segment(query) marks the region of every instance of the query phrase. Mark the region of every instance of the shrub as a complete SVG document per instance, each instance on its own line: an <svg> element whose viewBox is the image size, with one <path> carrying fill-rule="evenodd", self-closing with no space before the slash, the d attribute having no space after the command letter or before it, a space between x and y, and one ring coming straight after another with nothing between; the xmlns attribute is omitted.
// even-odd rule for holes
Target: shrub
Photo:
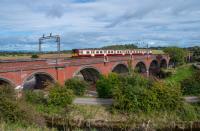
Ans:
<svg viewBox="0 0 200 131"><path fill-rule="evenodd" d="M1 86L0 89L0 97L10 98L11 99L15 99L15 94L16 96L14 88L7 85L3 86Z"/></svg>
<svg viewBox="0 0 200 131"><path fill-rule="evenodd" d="M23 102L15 101L7 98L1 99L0 97L0 118L6 122L19 123L23 125L31 125L35 124L40 125L44 125L45 123L45 121L43 117L41 117L41 115L36 112L35 112L34 108L30 106Z"/></svg>
<svg viewBox="0 0 200 131"><path fill-rule="evenodd" d="M198 120L198 119L197 115L198 117L197 113L198 114L195 109L194 106L193 106L189 104L185 103L181 108L180 107L178 111L177 109L177 113L181 119L182 120L187 121L191 121Z"/></svg>
<svg viewBox="0 0 200 131"><path fill-rule="evenodd" d="M164 79L168 77L171 77L172 76L172 72L166 71L162 69L158 72L157 76L162 79Z"/></svg>
<svg viewBox="0 0 200 131"><path fill-rule="evenodd" d="M36 54L34 54L30 57L33 58L38 58L40 57Z"/></svg>
<svg viewBox="0 0 200 131"><path fill-rule="evenodd" d="M171 111L178 109L180 107L182 107L182 97L181 99L182 95L180 85L176 84L171 82L165 83L161 81L158 81L153 83L152 88L150 88L150 89L156 97L157 99L158 108L156 109L161 110L166 110L170 111L173 110Z"/></svg>
<svg viewBox="0 0 200 131"><path fill-rule="evenodd" d="M26 101L33 104L45 104L46 103L46 99L44 97L44 93L41 91L26 90L24 90L24 94L23 94L25 101Z"/></svg>
<svg viewBox="0 0 200 131"><path fill-rule="evenodd" d="M56 84L55 86L50 89L48 103L49 105L58 106L63 106L61 107L67 106L67 105L72 103L74 95L73 96L73 92L72 90L65 87L59 86L61 85Z"/></svg>
<svg viewBox="0 0 200 131"><path fill-rule="evenodd" d="M65 82L66 89L67 88L73 90L74 94L80 96L84 95L84 93L85 93L87 88L88 88L89 85L83 80L80 80L76 78L72 78L74 79L70 79Z"/></svg>
<svg viewBox="0 0 200 131"><path fill-rule="evenodd" d="M98 93L98 96L101 98L111 98L112 96L112 89L119 84L120 80L118 75L114 73L112 73L107 76L101 76L99 80L98 80L96 84L96 88Z"/></svg>
<svg viewBox="0 0 200 131"><path fill-rule="evenodd" d="M150 85L149 81L144 78L140 76L135 74L134 76L130 76L121 78L121 84L120 84L113 89L113 97L115 101L113 107L122 111L129 112L150 111L153 106L155 106L153 102L154 102L155 97L152 93L152 91L148 90L149 83Z"/></svg>
<svg viewBox="0 0 200 131"><path fill-rule="evenodd" d="M171 83L166 84L166 83L158 81L153 82L143 77L136 74L134 76L130 76L121 78L121 83L114 88L113 91L114 104L114 108L127 112L141 112L139 111L148 112L157 110L158 111L163 110L167 110L169 111L178 109L182 104L181 93L180 86L175 84Z"/></svg>
<svg viewBox="0 0 200 131"><path fill-rule="evenodd" d="M181 85L182 89L184 95L200 95L200 71L195 71L197 72L193 75L192 79L191 77L189 78L187 78L181 81Z"/></svg>

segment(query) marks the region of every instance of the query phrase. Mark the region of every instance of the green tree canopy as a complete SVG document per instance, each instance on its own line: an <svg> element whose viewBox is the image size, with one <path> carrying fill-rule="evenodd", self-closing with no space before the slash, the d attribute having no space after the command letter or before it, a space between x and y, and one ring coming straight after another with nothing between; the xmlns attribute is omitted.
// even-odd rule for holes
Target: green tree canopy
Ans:
<svg viewBox="0 0 200 131"><path fill-rule="evenodd" d="M104 49L113 49L116 50L114 49L118 50L129 49L137 49L138 47L134 44L126 44L124 45L115 45L105 46L101 48Z"/></svg>
<svg viewBox="0 0 200 131"><path fill-rule="evenodd" d="M185 62L185 58L187 53L184 49L176 47L167 47L169 48L165 48L164 51L166 53L170 55L168 56L170 56L172 61L173 61L175 65L181 65Z"/></svg>

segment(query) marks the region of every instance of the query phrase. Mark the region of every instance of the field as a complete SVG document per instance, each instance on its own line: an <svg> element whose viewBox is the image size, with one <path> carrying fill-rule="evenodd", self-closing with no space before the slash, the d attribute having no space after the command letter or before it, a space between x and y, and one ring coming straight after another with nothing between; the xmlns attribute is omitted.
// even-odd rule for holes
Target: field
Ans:
<svg viewBox="0 0 200 131"><path fill-rule="evenodd" d="M15 59L30 59L32 55L33 54L11 54L13 55L9 54L7 55L0 55L0 60ZM41 54L37 56L39 56L39 58L57 58L58 56L58 54ZM61 53L60 56L62 58L71 57L71 54L65 53Z"/></svg>

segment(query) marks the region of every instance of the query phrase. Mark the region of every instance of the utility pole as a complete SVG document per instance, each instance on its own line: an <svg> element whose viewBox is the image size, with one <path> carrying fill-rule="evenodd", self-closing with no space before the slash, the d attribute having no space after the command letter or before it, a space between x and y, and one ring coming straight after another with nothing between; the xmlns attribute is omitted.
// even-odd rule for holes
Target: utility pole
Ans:
<svg viewBox="0 0 200 131"><path fill-rule="evenodd" d="M51 32L49 36L45 36L43 33L43 36L39 38L39 50L40 54L42 51L42 47L43 41L50 39L55 39L57 44L57 49L58 57L60 57L60 36L58 35L52 35L52 34Z"/></svg>
<svg viewBox="0 0 200 131"><path fill-rule="evenodd" d="M147 42L147 49L146 47L147 55L147 62L149 59L149 46ZM147 69L146 74L147 72L147 76L149 79L149 69L147 67L146 71Z"/></svg>

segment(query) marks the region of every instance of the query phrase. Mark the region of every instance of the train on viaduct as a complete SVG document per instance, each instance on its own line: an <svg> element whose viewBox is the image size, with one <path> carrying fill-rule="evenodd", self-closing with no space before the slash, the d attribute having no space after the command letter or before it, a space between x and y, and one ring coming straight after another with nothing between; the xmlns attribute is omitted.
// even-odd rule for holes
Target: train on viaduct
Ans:
<svg viewBox="0 0 200 131"><path fill-rule="evenodd" d="M44 82L47 81L53 83L59 82L57 83L63 84L68 79L75 77L81 77L85 80L89 82L95 82L99 77L99 75L106 75L112 72L119 73L119 74L128 72L130 67L133 69L137 69L139 73L150 75L154 74L155 72L161 68L167 68L169 64L170 58L169 56L164 54L162 55L156 55L152 54L150 55L146 55L124 56L110 56L105 59L105 57L95 57L77 58L43 59L38 59L16 60L0 60L0 85L9 85L17 89L33 88L36 89L45 88ZM29 84L34 83L36 84Z"/></svg>

